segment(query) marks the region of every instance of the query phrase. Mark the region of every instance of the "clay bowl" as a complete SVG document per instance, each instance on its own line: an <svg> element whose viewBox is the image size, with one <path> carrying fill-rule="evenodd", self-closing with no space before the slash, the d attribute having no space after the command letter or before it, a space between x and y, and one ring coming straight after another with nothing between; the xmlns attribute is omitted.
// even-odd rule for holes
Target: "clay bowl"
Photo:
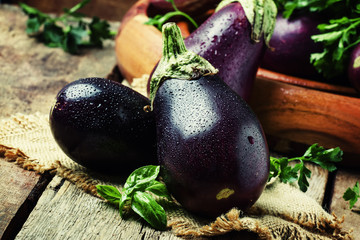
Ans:
<svg viewBox="0 0 360 240"><path fill-rule="evenodd" d="M341 165L350 166L360 166L360 131L360 99L358 94L353 88L333 85L294 77L259 68L255 84L250 102L252 108L259 118L261 122L268 139L270 149L284 153L291 154L296 154L303 153L308 146L314 143L317 143L327 148L339 146L344 152L344 159Z"/></svg>
<svg viewBox="0 0 360 240"><path fill-rule="evenodd" d="M327 148L339 146L344 152L344 159L341 165L350 166L360 166L360 140L360 98L353 88L333 85L285 75L259 68L251 98L249 103L259 118L267 136L270 149L276 151L290 155L302 154L309 145L316 143ZM146 74L150 74L154 67L161 57L161 33L155 27L143 24L148 20L147 11L151 0L141 0L133 5L125 16L116 39L116 55L119 69L122 75L131 83L133 78L138 78ZM189 34L188 26L179 20L178 24L182 30L184 37Z"/></svg>

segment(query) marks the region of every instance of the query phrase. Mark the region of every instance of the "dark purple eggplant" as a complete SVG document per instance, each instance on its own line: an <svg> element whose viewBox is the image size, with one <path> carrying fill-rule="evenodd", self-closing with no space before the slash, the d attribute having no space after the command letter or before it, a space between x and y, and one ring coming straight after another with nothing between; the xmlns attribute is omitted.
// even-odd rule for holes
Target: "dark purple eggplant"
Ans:
<svg viewBox="0 0 360 240"><path fill-rule="evenodd" d="M311 38L312 35L319 34L317 27L321 22L321 18L319 16L310 14L291 17L290 19L284 18L281 13L278 13L274 31L270 43L270 47L266 52L261 64L262 67L277 72L299 77L303 77L313 79L319 79L320 75L310 61L310 57L311 53L322 52L322 43L315 43Z"/></svg>
<svg viewBox="0 0 360 240"><path fill-rule="evenodd" d="M174 4L179 10L191 15L192 16L197 16L197 15L205 13L206 11L210 9L214 9L216 6L221 0L174 0ZM166 0L150 0L149 12L153 11L153 8L156 9L157 14L163 14L169 12L174 11L174 9L171 2Z"/></svg>
<svg viewBox="0 0 360 240"><path fill-rule="evenodd" d="M248 101L251 93L257 70L263 57L275 25L277 11L275 5L272 0L268 0L263 7L267 9L262 16L261 12L249 3L244 9L239 0L229 4L224 1L218 6L218 10L212 15L185 39L185 44L188 50L192 51L209 61L213 66L219 70L219 76L225 83L245 100ZM262 24L258 23L255 18L259 20Z"/></svg>
<svg viewBox="0 0 360 240"><path fill-rule="evenodd" d="M350 55L350 59L348 67L348 73L347 71L348 77L353 87L360 93L360 44L359 44L355 46Z"/></svg>
<svg viewBox="0 0 360 240"><path fill-rule="evenodd" d="M156 156L156 138L155 123L153 113L144 111L144 106L149 105L149 99L129 88L119 83L110 80L99 78L83 78L70 83L60 90L50 113L50 124L51 130L56 141L62 150L74 161L84 166L92 169L110 172L121 172L126 173L130 172L136 168L144 165L157 163Z"/></svg>
<svg viewBox="0 0 360 240"><path fill-rule="evenodd" d="M163 26L163 35L164 47L163 56L154 72L151 82L151 95L153 110L156 120L158 159L161 166L161 173L168 189L179 203L189 211L202 215L214 217L234 207L245 209L254 204L261 194L266 184L269 172L269 153L267 143L261 126L256 116L244 100L224 83L220 78L215 68L204 59L192 52L187 51L179 29L176 25L170 23Z"/></svg>
<svg viewBox="0 0 360 240"><path fill-rule="evenodd" d="M248 100L253 86L257 70L267 47L266 46L264 38L261 34L255 35L251 35L256 31L257 25L247 18L246 11L256 11L252 9L244 9L240 2L233 2L221 8L210 17L197 29L188 37L185 40L186 47L191 51L196 53L210 62L214 67L218 69L220 78L227 84L237 93L246 100ZM271 20L275 24L276 10L269 7L266 12L265 16L259 16L271 26ZM261 29L260 32L265 31L264 36L271 35L272 29L271 27L264 30ZM264 28L267 26L260 26ZM272 14L266 15L268 13Z"/></svg>

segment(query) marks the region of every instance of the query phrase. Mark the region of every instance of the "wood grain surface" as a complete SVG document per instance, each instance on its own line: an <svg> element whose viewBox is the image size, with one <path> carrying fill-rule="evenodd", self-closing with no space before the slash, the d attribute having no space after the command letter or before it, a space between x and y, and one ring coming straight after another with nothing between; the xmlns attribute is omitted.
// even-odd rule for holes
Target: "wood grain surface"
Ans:
<svg viewBox="0 0 360 240"><path fill-rule="evenodd" d="M38 202L22 229L15 239L105 239L178 239L169 232L156 231L145 224L136 217L130 217L124 221L120 216L117 208L107 203L84 192L69 182L55 176L44 192Z"/></svg>
<svg viewBox="0 0 360 240"><path fill-rule="evenodd" d="M113 40L105 40L103 49L84 49L80 55L71 55L58 48L49 48L40 43L34 38L29 37L25 32L27 16L22 13L20 9L14 6L2 4L0 8L0 50L0 117L7 117L18 112L29 114L34 112L49 113L51 106L55 100L57 92L68 83L80 78L89 77L106 77L116 63L116 59L114 51L115 44ZM111 22L111 28L115 30L119 27L120 22Z"/></svg>
<svg viewBox="0 0 360 240"><path fill-rule="evenodd" d="M346 170L348 171L341 170L337 172L336 177L335 183L333 191L332 199L330 207L330 211L335 213L337 216L341 217L345 216L346 224L343 226L348 229L353 229L353 235L356 239L360 239L360 198L351 211L349 208L349 203L345 201L342 197L344 193L348 187L353 187L357 180L360 184L360 176L359 171L353 170Z"/></svg>
<svg viewBox="0 0 360 240"><path fill-rule="evenodd" d="M258 78L256 82L251 96L250 105L258 117L267 135L273 136L293 142L308 145L316 143L327 148L337 147L338 146L345 152L343 164L349 166L360 166L359 158L353 158L353 154L360 156L360 98L339 95L301 87L281 82ZM348 154L352 158L347 158Z"/></svg>
<svg viewBox="0 0 360 240"><path fill-rule="evenodd" d="M36 174L33 172L24 170L20 168L14 164L6 161L4 159L0 159L0 203L0 239L4 238L10 235L15 227L16 220L16 216L18 213L18 219L22 214L26 214L26 208L28 207L26 201L31 192L36 185L39 181L40 175Z"/></svg>

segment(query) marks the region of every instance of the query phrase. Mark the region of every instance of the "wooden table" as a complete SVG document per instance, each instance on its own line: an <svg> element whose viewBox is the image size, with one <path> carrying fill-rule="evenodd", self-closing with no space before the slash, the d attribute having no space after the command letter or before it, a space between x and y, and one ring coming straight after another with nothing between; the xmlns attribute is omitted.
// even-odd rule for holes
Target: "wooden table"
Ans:
<svg viewBox="0 0 360 240"><path fill-rule="evenodd" d="M76 186L61 178L47 174L41 175L20 168L14 164L4 160L4 156L0 156L0 239L18 239L179 239L170 232L155 231L138 219L132 218L125 221L120 218L116 209L100 200L81 191ZM103 49L86 50L82 55L74 56L65 53L58 49L52 49L45 47L32 38L28 38L25 33L25 26L26 18L17 8L6 5L0 5L0 69L0 118L8 117L18 112L28 114L36 112L47 114L56 94L65 84L82 77L88 77L93 76L104 77L111 72L116 63L113 40L107 41ZM314 167L309 191L323 202L323 207L339 216L345 216L344 228L354 228L355 239L360 239L360 212L350 211L346 202L342 199L342 195L346 188L353 185L360 180L360 169L340 169L334 173L330 173ZM241 236L236 233L215 239L231 239ZM116 29L120 23L113 22L112 26ZM253 240L254 236L246 235ZM103 211L109 207L111 211Z"/></svg>

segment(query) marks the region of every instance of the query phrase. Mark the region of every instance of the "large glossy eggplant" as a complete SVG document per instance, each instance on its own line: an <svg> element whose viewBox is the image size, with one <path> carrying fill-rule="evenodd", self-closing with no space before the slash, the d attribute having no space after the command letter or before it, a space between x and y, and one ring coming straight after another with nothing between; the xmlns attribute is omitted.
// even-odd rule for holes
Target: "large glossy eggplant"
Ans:
<svg viewBox="0 0 360 240"><path fill-rule="evenodd" d="M163 178L169 190L173 195L187 210L201 215L214 217L234 207L245 209L254 204L261 194L266 184L269 172L269 153L266 140L261 126L257 118L245 101L225 84L219 77L216 70L210 63L192 52L187 51L179 30L176 25L171 23L164 25L163 30L164 47L163 56L153 75L151 82L151 99L156 121L158 158Z"/></svg>
<svg viewBox="0 0 360 240"><path fill-rule="evenodd" d="M197 29L188 37L185 40L186 47L190 50L196 53L210 62L213 66L219 70L219 75L223 81L227 84L237 93L247 101L251 93L257 70L267 47L265 43L269 41L275 24L276 12L276 7L272 1L227 1L223 1L216 12L210 17ZM258 2L258 5L252 3Z"/></svg>
<svg viewBox="0 0 360 240"><path fill-rule="evenodd" d="M110 172L130 172L136 168L148 164L153 164L157 162L156 157L156 140L155 123L153 113L144 111L143 107L149 105L149 99L129 88L119 83L110 80L99 78L83 78L70 83L60 90L50 113L50 124L51 130L56 141L63 151L74 161L88 168Z"/></svg>

